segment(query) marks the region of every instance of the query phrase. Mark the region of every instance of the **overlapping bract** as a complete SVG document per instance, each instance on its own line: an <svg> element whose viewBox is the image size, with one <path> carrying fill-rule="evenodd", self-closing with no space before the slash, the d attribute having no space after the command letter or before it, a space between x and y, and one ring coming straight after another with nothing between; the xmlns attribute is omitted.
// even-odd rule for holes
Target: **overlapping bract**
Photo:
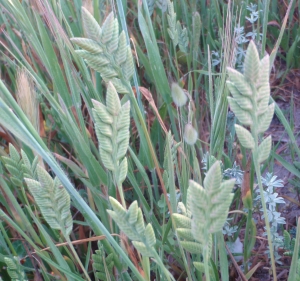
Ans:
<svg viewBox="0 0 300 281"><path fill-rule="evenodd" d="M104 281L109 280L111 280L107 278L107 274L112 275L113 275L113 271L114 263L113 259L115 254L111 253L106 256L103 248L100 241L98 243L98 250L95 251L95 254L92 255L93 264L93 268L95 272L95 277L99 280L104 280Z"/></svg>
<svg viewBox="0 0 300 281"><path fill-rule="evenodd" d="M12 281L26 281L28 280L22 268L21 267L19 260L18 259L20 258L16 257L11 258L9 257L4 257L4 262L6 263L7 267L7 272Z"/></svg>
<svg viewBox="0 0 300 281"><path fill-rule="evenodd" d="M179 237L181 246L187 251L193 254L201 254L203 250L203 245L197 241L195 239L192 233L192 224L191 213L189 209L189 206L185 207L182 203L179 203L178 206L181 210L181 214L177 213L173 214L173 218L175 222L176 226L176 230L178 237ZM190 191L191 190L188 190L188 195Z"/></svg>
<svg viewBox="0 0 300 281"><path fill-rule="evenodd" d="M187 194L187 208L181 203L177 204L182 214L173 214L173 218L175 222L177 234L180 240L180 244L184 249L193 254L204 254L204 248L207 249L206 254L210 257L212 248L212 234L222 230L222 228L226 220L229 208L233 197L232 190L235 180L229 180L222 182L222 175L219 161L216 161L209 170L204 181L204 189L202 186L191 180L189 186ZM204 271L204 264L201 262L194 262L194 266L200 271Z"/></svg>
<svg viewBox="0 0 300 281"><path fill-rule="evenodd" d="M54 179L41 167L37 166L38 181L32 179L26 178L25 179L27 185L36 202L39 207L44 218L50 226L51 228L61 230L63 234L67 236L71 233L73 226L73 222L70 210L70 198L69 194L56 176Z"/></svg>
<svg viewBox="0 0 300 281"><path fill-rule="evenodd" d="M9 148L10 153L10 157L1 157L4 160L5 166L10 173L11 182L17 186L23 186L24 179L36 202L41 211L44 218L51 227L62 231L65 235L69 235L71 233L73 226L73 222L70 210L70 197L68 193L57 178L53 179L42 167L38 165L38 157L35 157L32 163L25 152L21 149L21 156L14 146L10 144Z"/></svg>
<svg viewBox="0 0 300 281"><path fill-rule="evenodd" d="M183 214L174 214L173 217L175 220L178 234L180 238L185 239L185 241L191 241L195 240L202 245L206 245L210 243L207 240L208 236L221 230L226 220L229 208L233 197L232 190L235 180L227 180L222 182L222 176L220 164L217 160L209 170L204 181L204 188L194 181L190 180L187 200L188 206L187 210L184 210ZM183 247L194 254L193 247L201 249L201 246L196 246L196 243L192 243L191 246L186 247L186 243L182 243ZM184 209L182 205L180 209ZM190 218L188 214L192 214Z"/></svg>
<svg viewBox="0 0 300 281"><path fill-rule="evenodd" d="M168 26L167 30L171 40L172 40L174 47L178 45L181 51L185 53L189 52L188 51L189 39L187 29L184 27L182 27L180 22L176 20L176 14L174 10L174 6L172 1L168 0L167 3L168 8L168 12L167 16Z"/></svg>
<svg viewBox="0 0 300 281"><path fill-rule="evenodd" d="M259 60L259 54L253 41L251 41L247 50L244 67L244 75L231 68L227 69L229 77L227 84L228 88L232 95L232 97L228 97L228 101L231 109L235 114L241 124L245 126L250 126L250 131L239 125L235 125L238 138L241 143L245 148L254 149L255 145L254 138L257 134L265 132L270 125L274 114L275 104L273 103L269 104L270 95L269 72L270 66L268 54L261 60ZM265 161L269 155L271 147L271 138L268 138L262 142L259 148L260 155L259 159L259 163Z"/></svg>
<svg viewBox="0 0 300 281"><path fill-rule="evenodd" d="M129 143L130 107L130 102L128 101L122 106L115 88L109 81L108 85L106 99L106 106L97 101L93 100L93 115L95 122L95 129L99 144L99 148L101 159L105 167L117 176L117 183L121 183L124 181L127 174L127 160L125 156Z"/></svg>
<svg viewBox="0 0 300 281"><path fill-rule="evenodd" d="M2 156L2 158L5 164L6 169L9 171L10 175L10 179L13 184L20 187L23 186L23 181L24 177L36 179L37 175L36 170L38 159L36 156L32 163L30 161L28 157L25 152L21 150L21 158L15 147L11 144L9 144L9 147L10 157Z"/></svg>
<svg viewBox="0 0 300 281"><path fill-rule="evenodd" d="M151 224L149 224L145 227L142 211L138 206L137 201L134 201L127 210L114 198L109 197L113 210L106 210L115 221L119 227L128 237L132 242L135 247L142 255L150 257L153 256L153 251L156 251L152 248L155 246L156 242L155 234Z"/></svg>
<svg viewBox="0 0 300 281"><path fill-rule="evenodd" d="M191 180L189 186L190 191L188 196L188 200L191 212L193 214L192 221L192 231L194 238L202 244L207 243L206 238L207 240L206 234L210 234L215 233L221 230L226 220L228 212L233 196L232 191L235 181L234 179L221 182L222 178L220 163L217 161L212 165L207 174L204 181L204 188L197 183Z"/></svg>
<svg viewBox="0 0 300 281"><path fill-rule="evenodd" d="M174 7L173 2L172 2L169 0L167 1L168 9L167 19L169 27L167 29L168 33L170 37L173 42L174 46L177 46L178 42L178 36L176 18L176 14L174 10Z"/></svg>
<svg viewBox="0 0 300 281"><path fill-rule="evenodd" d="M72 38L71 40L84 50L75 50L86 62L91 68L99 72L106 82L111 81L114 86L119 93L129 93L128 85L134 73L134 65L130 47L126 42L126 37L123 30L119 35L119 26L117 18L115 18L112 12L108 15L101 28L92 15L83 7L82 10L82 17L84 30L87 38Z"/></svg>

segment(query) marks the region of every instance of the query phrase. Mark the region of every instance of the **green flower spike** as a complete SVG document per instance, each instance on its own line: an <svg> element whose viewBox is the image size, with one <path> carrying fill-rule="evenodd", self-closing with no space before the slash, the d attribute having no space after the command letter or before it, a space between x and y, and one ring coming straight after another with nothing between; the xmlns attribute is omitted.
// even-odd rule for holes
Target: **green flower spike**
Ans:
<svg viewBox="0 0 300 281"><path fill-rule="evenodd" d="M227 69L229 77L227 84L228 88L233 97L228 97L228 101L231 109L235 114L241 125L235 125L236 132L241 145L251 150L255 167L264 213L265 221L268 237L268 242L270 249L270 253L274 278L276 280L276 272L271 235L266 206L263 194L263 190L261 180L260 164L268 159L271 149L272 141L270 136L264 139L259 143L259 134L264 133L269 127L273 117L275 105L274 103L269 104L270 96L269 71L270 67L269 56L267 55L260 60L258 52L253 41L251 41L247 50L244 66L244 75L231 68Z"/></svg>

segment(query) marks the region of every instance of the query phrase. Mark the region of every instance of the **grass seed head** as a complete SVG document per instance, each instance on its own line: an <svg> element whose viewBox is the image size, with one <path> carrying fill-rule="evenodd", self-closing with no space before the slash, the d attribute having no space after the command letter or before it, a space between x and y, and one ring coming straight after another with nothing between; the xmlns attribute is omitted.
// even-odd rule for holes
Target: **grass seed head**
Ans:
<svg viewBox="0 0 300 281"><path fill-rule="evenodd" d="M187 101L187 96L184 92L184 90L180 87L178 83L173 82L171 86L171 92L173 100L177 107L181 107L185 105Z"/></svg>
<svg viewBox="0 0 300 281"><path fill-rule="evenodd" d="M186 143L190 145L194 145L196 142L198 138L198 134L194 127L189 123L187 124L186 124L184 132L184 139Z"/></svg>

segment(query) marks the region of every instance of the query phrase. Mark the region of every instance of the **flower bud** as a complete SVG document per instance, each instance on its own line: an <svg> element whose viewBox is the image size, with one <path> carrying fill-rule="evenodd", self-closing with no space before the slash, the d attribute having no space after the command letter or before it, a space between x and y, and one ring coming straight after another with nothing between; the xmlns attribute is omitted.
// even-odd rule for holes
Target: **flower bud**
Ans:
<svg viewBox="0 0 300 281"><path fill-rule="evenodd" d="M198 138L198 134L197 132L189 122L188 124L186 124L184 131L184 139L186 143L190 145L194 145L196 142Z"/></svg>
<svg viewBox="0 0 300 281"><path fill-rule="evenodd" d="M177 107L181 107L186 104L187 100L187 96L184 92L184 90L180 87L178 83L173 82L171 86L171 92L173 100Z"/></svg>

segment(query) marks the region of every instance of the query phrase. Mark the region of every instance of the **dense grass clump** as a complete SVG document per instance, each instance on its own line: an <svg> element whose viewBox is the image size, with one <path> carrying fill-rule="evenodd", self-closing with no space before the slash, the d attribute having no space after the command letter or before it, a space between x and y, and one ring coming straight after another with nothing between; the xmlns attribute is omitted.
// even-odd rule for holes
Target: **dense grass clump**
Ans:
<svg viewBox="0 0 300 281"><path fill-rule="evenodd" d="M0 259L2 280L221 280L300 280L299 237L300 233L297 215L289 216L289 210L299 208L299 164L300 150L297 144L297 117L293 114L297 105L298 83L287 84L297 72L299 64L299 4L291 1L288 6L282 1L248 2L144 0L128 2L119 0L114 4L101 0L72 1L28 0L0 1L2 11L0 18L1 29L0 132L0 187ZM279 90L285 87L286 92L293 91L294 95L284 97ZM273 130L275 123L284 131L284 136ZM287 106L278 97L290 101L288 111L281 109ZM290 174L284 179L280 165Z"/></svg>

